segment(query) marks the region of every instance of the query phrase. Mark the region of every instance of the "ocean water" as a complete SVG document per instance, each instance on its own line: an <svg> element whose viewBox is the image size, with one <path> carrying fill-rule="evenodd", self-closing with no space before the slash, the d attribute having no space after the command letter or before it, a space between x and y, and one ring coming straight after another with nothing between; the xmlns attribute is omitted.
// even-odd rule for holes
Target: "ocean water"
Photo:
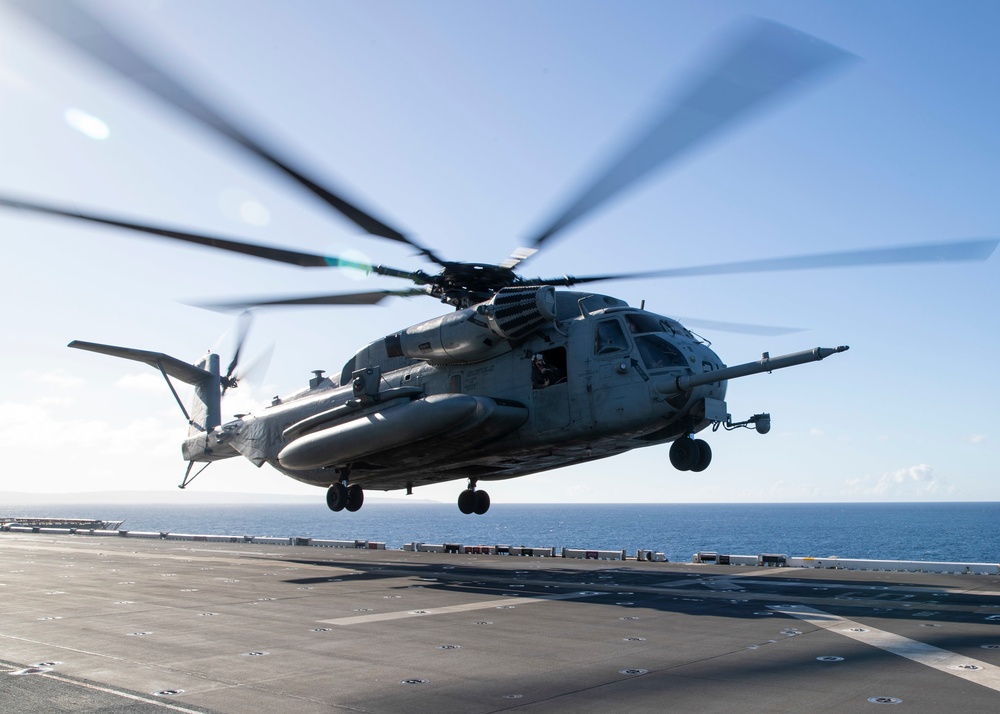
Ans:
<svg viewBox="0 0 1000 714"><path fill-rule="evenodd" d="M410 542L569 547L628 551L631 556L639 548L663 552L671 561L688 561L697 550L736 554L780 553L801 556L977 562L1000 562L1000 503L680 504L495 504L486 516L462 515L454 504L397 504L368 502L360 512L331 513L324 504L284 505L157 505L15 506L16 515L81 516L124 521L124 530L189 533L377 540L397 549Z"/></svg>

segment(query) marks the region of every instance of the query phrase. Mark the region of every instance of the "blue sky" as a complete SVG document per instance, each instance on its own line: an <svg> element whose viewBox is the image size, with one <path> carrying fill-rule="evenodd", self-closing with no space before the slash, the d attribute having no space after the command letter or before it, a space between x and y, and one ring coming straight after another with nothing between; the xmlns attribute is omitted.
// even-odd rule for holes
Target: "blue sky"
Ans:
<svg viewBox="0 0 1000 714"><path fill-rule="evenodd" d="M529 264L531 275L594 274L999 235L1000 133L997 129L1000 6L993 2L580 2L268 2L237 0L100 1L84 3L163 64L318 175L449 259L498 262L524 241L714 49L747 14L777 20L840 46L859 60L641 184L573 228ZM850 344L851 350L826 362L730 382L728 401L734 419L769 410L773 431L709 434L715 462L700 476L673 471L663 447L489 486L494 502L1000 500L996 412L1000 256L984 262L606 283L600 289L665 315L806 328L800 333L771 338L701 330L729 365L821 345ZM149 368L65 349L72 338L129 345L193 360L210 348L229 358L236 318L188 306L183 301L405 287L395 282L333 270L314 272L4 210L0 215L3 328L0 332L0 448L6 456L0 490L44 492L173 489L185 469L178 447L187 427L159 375ZM358 255L401 268L427 268L404 247L366 237L266 167L70 50L0 3L0 192L303 250ZM224 411L232 414L305 385L313 368L337 372L358 346L445 311L430 299L416 299L369 308L299 309L260 314L246 348L251 356L275 342L274 356L264 379L228 395ZM269 469L234 460L211 466L192 489L323 495ZM461 482L418 490L422 498L452 501Z"/></svg>

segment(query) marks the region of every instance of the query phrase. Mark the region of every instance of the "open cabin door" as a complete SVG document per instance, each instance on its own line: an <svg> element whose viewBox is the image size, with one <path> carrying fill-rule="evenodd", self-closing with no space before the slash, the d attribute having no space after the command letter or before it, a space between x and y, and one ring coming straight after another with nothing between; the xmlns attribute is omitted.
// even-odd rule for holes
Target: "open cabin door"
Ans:
<svg viewBox="0 0 1000 714"><path fill-rule="evenodd" d="M564 345L539 352L533 356L531 369L534 428L539 432L547 432L566 427L570 422L570 375L567 368L567 350Z"/></svg>

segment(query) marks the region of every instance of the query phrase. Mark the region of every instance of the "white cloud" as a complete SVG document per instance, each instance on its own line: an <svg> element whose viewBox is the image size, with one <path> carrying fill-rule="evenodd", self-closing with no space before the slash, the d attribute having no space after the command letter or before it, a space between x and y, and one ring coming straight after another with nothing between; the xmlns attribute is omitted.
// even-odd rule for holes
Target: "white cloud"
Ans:
<svg viewBox="0 0 1000 714"><path fill-rule="evenodd" d="M63 369L59 368L50 372L38 372L30 371L21 373L21 378L25 380L50 385L67 388L78 386L85 382L82 378L72 376Z"/></svg>
<svg viewBox="0 0 1000 714"><path fill-rule="evenodd" d="M17 404L9 402L0 403L0 440L0 444L12 428L16 428L23 424L37 424L43 422L48 413L44 406L37 404Z"/></svg>
<svg viewBox="0 0 1000 714"><path fill-rule="evenodd" d="M44 408L48 407L69 408L76 402L73 398L66 396L47 396L38 398L33 403Z"/></svg>
<svg viewBox="0 0 1000 714"><path fill-rule="evenodd" d="M15 461L22 456L30 461L43 454L55 461L85 454L91 458L116 457L154 453L174 453L179 451L179 442L183 435L176 423L165 424L158 418L133 419L119 424L111 424L101 419L66 418L61 410L51 410L38 403L22 404L0 402L0 451Z"/></svg>
<svg viewBox="0 0 1000 714"><path fill-rule="evenodd" d="M179 444L176 427L167 427L158 419L151 417L142 419L134 419L114 430L113 435L103 446L102 452L111 456L153 452L174 454L179 452Z"/></svg>
<svg viewBox="0 0 1000 714"><path fill-rule="evenodd" d="M886 492L900 486L911 484L920 484L929 489L933 489L937 483L933 472L933 468L925 464L921 464L886 473L881 476L876 487L876 492Z"/></svg>
<svg viewBox="0 0 1000 714"><path fill-rule="evenodd" d="M566 487L566 493L568 497L572 499L592 497L594 495L593 490L589 485L580 483L572 483Z"/></svg>
<svg viewBox="0 0 1000 714"><path fill-rule="evenodd" d="M132 391L166 393L168 389L162 376L151 373L137 373L123 376L115 383L117 387Z"/></svg>
<svg viewBox="0 0 1000 714"><path fill-rule="evenodd" d="M884 473L877 477L868 475L844 480L844 495L855 497L871 497L887 500L948 496L955 493L955 487L948 482L946 477L936 474L932 466L925 464L919 464Z"/></svg>
<svg viewBox="0 0 1000 714"><path fill-rule="evenodd" d="M988 441L988 436L981 434L973 434L967 437L967 439L970 443L975 444L980 444Z"/></svg>

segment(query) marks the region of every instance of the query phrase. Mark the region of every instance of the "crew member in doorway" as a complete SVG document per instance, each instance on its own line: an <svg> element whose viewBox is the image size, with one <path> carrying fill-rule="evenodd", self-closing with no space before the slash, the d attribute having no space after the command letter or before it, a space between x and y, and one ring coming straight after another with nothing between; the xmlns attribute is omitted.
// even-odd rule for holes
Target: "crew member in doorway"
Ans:
<svg viewBox="0 0 1000 714"><path fill-rule="evenodd" d="M543 355L539 353L535 353L532 359L532 382L533 388L538 389L550 386L557 383L561 378L559 370L547 364Z"/></svg>

